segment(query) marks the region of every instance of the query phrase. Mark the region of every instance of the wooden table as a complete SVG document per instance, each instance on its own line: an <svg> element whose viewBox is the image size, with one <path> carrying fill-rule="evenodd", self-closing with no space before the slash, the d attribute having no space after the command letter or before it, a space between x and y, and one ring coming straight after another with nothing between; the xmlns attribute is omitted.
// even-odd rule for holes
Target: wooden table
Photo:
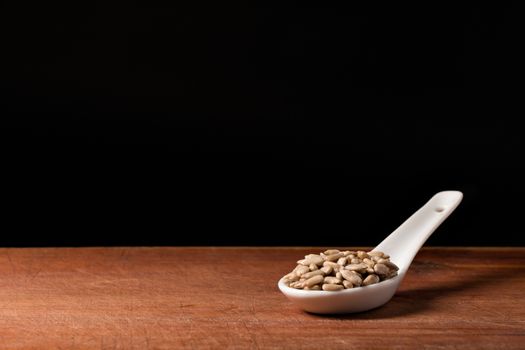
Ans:
<svg viewBox="0 0 525 350"><path fill-rule="evenodd" d="M417 256L398 292L390 302L381 308L364 313L339 316L320 316L303 312L290 303L277 289L276 281L294 266L294 262L307 252L318 252L323 248L165 248L0 248L0 344L2 349L243 349L275 348L298 349L434 348L445 349L525 349L525 248L425 248Z"/></svg>

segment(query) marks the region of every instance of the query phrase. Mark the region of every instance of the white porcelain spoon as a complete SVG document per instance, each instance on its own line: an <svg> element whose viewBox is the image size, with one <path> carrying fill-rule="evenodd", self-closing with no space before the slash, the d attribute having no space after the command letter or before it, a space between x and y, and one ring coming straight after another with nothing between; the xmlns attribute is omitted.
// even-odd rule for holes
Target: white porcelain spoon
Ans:
<svg viewBox="0 0 525 350"><path fill-rule="evenodd" d="M398 276L372 285L337 291L316 291L296 289L288 287L282 279L278 282L278 287L288 298L302 309L309 312L323 314L360 312L378 307L388 302L393 296L404 277L413 259L424 243L436 229L454 210L462 200L463 194L458 191L444 191L436 194L431 199L377 246L374 250L381 251L391 256L390 260L399 267Z"/></svg>

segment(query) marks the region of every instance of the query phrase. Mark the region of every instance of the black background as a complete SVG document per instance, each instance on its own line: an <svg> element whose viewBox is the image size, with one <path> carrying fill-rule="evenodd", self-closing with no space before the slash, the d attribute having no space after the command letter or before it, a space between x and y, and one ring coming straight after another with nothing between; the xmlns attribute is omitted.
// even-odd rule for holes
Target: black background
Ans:
<svg viewBox="0 0 525 350"><path fill-rule="evenodd" d="M2 155L2 246L77 245L312 245L351 246L376 244L438 191L452 189L464 191L464 202L428 243L435 245L525 245L521 222L523 211L523 133L518 121L522 115L519 71L523 61L519 11L513 7L471 5L342 7L298 6L266 8L186 8L125 5L117 6L91 2L84 8L15 8L3 4L0 14L1 45L0 96Z"/></svg>

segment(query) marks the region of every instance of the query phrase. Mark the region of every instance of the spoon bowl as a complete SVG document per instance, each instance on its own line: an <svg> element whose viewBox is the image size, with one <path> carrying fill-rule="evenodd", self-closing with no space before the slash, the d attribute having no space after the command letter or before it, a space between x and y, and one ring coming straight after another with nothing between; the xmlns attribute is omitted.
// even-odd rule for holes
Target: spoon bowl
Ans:
<svg viewBox="0 0 525 350"><path fill-rule="evenodd" d="M396 277L371 285L338 291L316 291L296 289L287 286L282 278L278 283L278 287L285 296L303 310L314 313L325 314L350 313L364 311L376 308L386 303L392 298L403 279L413 259L424 243L443 221L452 213L462 200L463 194L458 191L444 191L436 194L432 198L378 245L373 251L381 251L389 255L392 262L400 268Z"/></svg>

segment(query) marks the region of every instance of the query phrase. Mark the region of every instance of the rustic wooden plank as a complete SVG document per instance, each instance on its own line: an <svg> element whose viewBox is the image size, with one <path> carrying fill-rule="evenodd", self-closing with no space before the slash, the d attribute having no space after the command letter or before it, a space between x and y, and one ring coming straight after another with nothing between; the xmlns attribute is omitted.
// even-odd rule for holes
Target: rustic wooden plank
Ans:
<svg viewBox="0 0 525 350"><path fill-rule="evenodd" d="M103 349L286 348L319 349L377 348L518 349L525 346L525 248L426 248L419 253L395 297L387 305L369 312L340 316L322 316L305 313L295 307L277 290L276 281L294 266L293 262L306 253L319 251L323 248L223 248L203 247L175 248L0 248L0 341L3 349Z"/></svg>

